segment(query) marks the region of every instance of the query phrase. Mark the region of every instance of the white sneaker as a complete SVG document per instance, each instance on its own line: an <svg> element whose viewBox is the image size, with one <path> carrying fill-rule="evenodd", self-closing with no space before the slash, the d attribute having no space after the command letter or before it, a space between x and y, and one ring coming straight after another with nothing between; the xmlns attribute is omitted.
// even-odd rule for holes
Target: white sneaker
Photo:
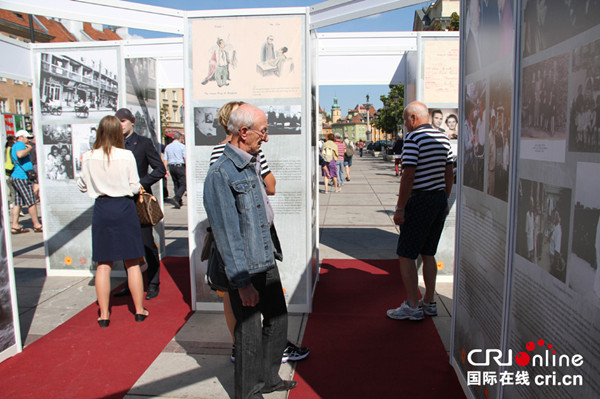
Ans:
<svg viewBox="0 0 600 399"><path fill-rule="evenodd" d="M424 303L422 299L418 302L422 308L425 315L430 316L436 316L438 315L436 302L434 301L433 301L429 303Z"/></svg>
<svg viewBox="0 0 600 399"><path fill-rule="evenodd" d="M393 319L400 320L407 319L416 321L424 319L424 314L423 309L420 305L415 308L410 307L408 301L404 301L401 306L395 309L389 309L387 312L387 316Z"/></svg>

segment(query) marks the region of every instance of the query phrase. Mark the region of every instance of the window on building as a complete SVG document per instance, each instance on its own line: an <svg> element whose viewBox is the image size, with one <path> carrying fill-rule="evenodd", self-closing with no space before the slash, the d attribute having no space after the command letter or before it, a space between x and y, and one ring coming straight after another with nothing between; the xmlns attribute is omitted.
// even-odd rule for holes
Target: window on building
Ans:
<svg viewBox="0 0 600 399"><path fill-rule="evenodd" d="M178 114L178 108L177 106L173 106L172 109L173 113L173 117L172 119L173 121L177 121L179 119Z"/></svg>
<svg viewBox="0 0 600 399"><path fill-rule="evenodd" d="M23 83L22 81L18 80L14 80L14 84L18 85L22 85Z"/></svg>
<svg viewBox="0 0 600 399"><path fill-rule="evenodd" d="M24 113L23 106L23 100L16 99L15 102L16 107L15 109L15 113L19 114L23 114Z"/></svg>
<svg viewBox="0 0 600 399"><path fill-rule="evenodd" d="M167 91L166 89L162 89L163 96L163 100L168 100L168 96Z"/></svg>
<svg viewBox="0 0 600 399"><path fill-rule="evenodd" d="M177 98L177 94L176 90L172 90L172 101L178 101Z"/></svg>
<svg viewBox="0 0 600 399"><path fill-rule="evenodd" d="M0 113L5 113L9 112L8 108L7 99L5 98L0 98Z"/></svg>

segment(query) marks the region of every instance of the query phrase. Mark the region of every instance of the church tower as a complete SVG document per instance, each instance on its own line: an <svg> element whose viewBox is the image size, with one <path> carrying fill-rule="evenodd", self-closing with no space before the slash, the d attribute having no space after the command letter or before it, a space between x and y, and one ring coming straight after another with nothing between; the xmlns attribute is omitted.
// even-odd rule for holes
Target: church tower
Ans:
<svg viewBox="0 0 600 399"><path fill-rule="evenodd" d="M332 123L337 123L341 118L341 111L340 107L338 103L338 98L334 96L334 103L333 103L331 112L332 118Z"/></svg>

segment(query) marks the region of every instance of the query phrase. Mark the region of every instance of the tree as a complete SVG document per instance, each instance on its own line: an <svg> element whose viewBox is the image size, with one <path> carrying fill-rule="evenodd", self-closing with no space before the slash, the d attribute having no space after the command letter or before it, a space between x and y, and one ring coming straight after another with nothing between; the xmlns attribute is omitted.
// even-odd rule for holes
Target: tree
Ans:
<svg viewBox="0 0 600 399"><path fill-rule="evenodd" d="M453 12L451 15L451 21L447 28L448 31L459 31L460 23L460 18L458 14L459 13Z"/></svg>
<svg viewBox="0 0 600 399"><path fill-rule="evenodd" d="M400 131L399 126L403 124L404 98L404 85L390 85L390 92L386 95L380 96L380 100L384 103L384 107L378 110L373 125L384 132L389 133L395 133Z"/></svg>

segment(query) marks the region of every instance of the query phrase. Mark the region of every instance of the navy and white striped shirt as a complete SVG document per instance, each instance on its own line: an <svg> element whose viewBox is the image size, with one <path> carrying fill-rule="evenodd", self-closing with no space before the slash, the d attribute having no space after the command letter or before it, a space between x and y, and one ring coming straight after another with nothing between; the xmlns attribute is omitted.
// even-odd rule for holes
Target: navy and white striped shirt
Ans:
<svg viewBox="0 0 600 399"><path fill-rule="evenodd" d="M271 172L268 163L264 154L261 149L257 155L257 160L258 158L261 168L261 176L263 178ZM226 144L219 144L213 148L212 152L210 156L209 165L211 165L216 162L223 153L225 148Z"/></svg>
<svg viewBox="0 0 600 399"><path fill-rule="evenodd" d="M424 124L408 134L405 139L402 156L402 167L411 166L415 166L415 180L413 186L413 190L431 191L444 190L446 187L444 178L446 165L453 163L453 155L448 137L443 133L429 124Z"/></svg>

